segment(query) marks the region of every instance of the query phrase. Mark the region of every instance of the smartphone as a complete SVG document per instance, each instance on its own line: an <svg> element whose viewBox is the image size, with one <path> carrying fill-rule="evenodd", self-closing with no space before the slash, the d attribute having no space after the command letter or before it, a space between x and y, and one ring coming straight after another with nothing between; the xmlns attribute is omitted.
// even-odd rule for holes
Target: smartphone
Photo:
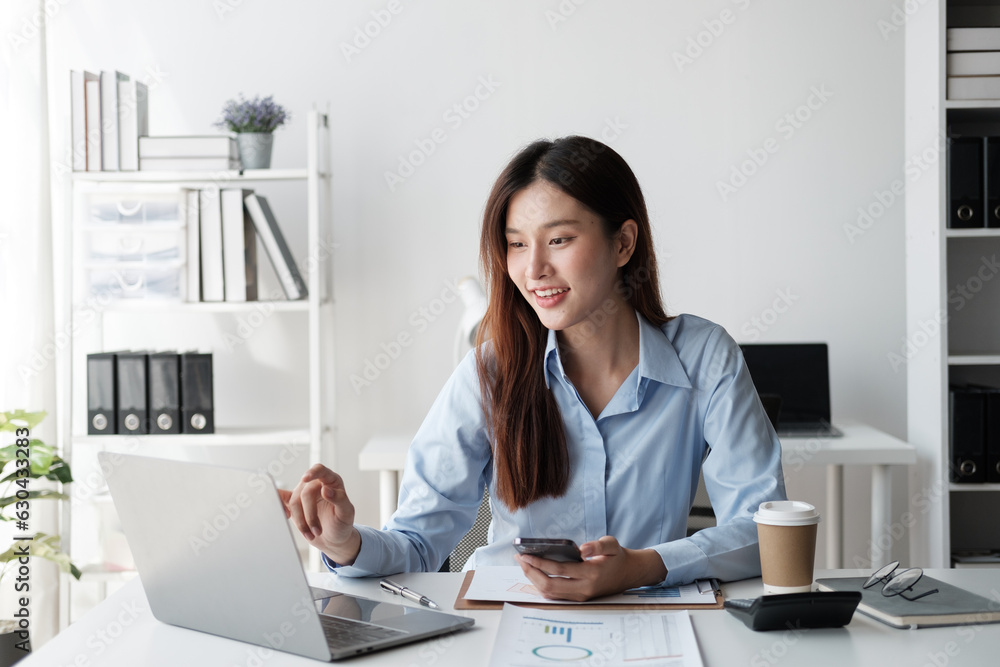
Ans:
<svg viewBox="0 0 1000 667"><path fill-rule="evenodd" d="M550 560L562 562L583 562L579 547L570 539L525 538L523 537L514 539L513 544L518 553L536 556Z"/></svg>

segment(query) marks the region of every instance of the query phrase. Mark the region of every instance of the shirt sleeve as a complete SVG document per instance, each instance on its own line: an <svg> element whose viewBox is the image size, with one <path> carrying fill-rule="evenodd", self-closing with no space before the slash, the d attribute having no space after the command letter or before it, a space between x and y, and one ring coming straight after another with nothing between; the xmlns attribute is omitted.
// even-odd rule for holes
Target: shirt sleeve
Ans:
<svg viewBox="0 0 1000 667"><path fill-rule="evenodd" d="M398 508L382 530L364 526L357 526L361 536L361 549L352 566L338 566L325 557L323 561L340 575L358 577L417 571L437 571L453 549L474 523L491 470L492 460L480 399L480 390L474 350L468 354L440 392L410 446L401 484Z"/></svg>
<svg viewBox="0 0 1000 667"><path fill-rule="evenodd" d="M672 585L709 577L730 581L760 576L760 561L756 526L752 517L761 502L786 499L779 441L759 399L738 344L719 326L709 338L703 363L693 380L704 411L704 436L709 452L702 465L704 480L716 517L717 525L700 531L690 537L655 546L669 572L664 584Z"/></svg>

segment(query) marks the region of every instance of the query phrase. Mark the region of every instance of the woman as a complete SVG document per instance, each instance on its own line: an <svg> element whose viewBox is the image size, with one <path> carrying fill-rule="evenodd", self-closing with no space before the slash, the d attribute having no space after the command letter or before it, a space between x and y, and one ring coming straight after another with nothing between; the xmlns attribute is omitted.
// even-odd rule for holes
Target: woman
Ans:
<svg viewBox="0 0 1000 667"><path fill-rule="evenodd" d="M485 485L493 514L488 545L477 550L466 567L516 563L546 597L583 600L642 585L688 582L701 577L737 579L760 575L754 512L761 501L785 498L778 441L761 406L737 345L720 326L690 315L667 317L661 304L649 221L639 184L625 161L609 147L585 137L534 142L517 154L498 177L487 202L481 235L481 260L490 296L478 346L450 377L411 445L397 510L383 531L353 524L354 512L341 477L319 464L310 469L293 492L283 492L290 517L309 542L324 552L327 564L343 575L360 576L437 569L474 521ZM561 563L515 553L511 543L515 537L567 537L582 545L583 563ZM720 525L686 537L686 523L701 469Z"/></svg>

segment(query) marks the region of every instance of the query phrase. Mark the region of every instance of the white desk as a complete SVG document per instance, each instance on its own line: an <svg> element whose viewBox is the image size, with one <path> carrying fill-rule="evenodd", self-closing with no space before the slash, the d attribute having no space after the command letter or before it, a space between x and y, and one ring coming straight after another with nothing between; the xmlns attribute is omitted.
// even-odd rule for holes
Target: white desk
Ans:
<svg viewBox="0 0 1000 667"><path fill-rule="evenodd" d="M891 539L886 549L881 548L884 532L893 522L891 511L891 465L913 465L916 461L916 450L912 445L867 425L854 422L837 423L845 435L838 438L786 438L782 440L782 456L786 480L806 465L827 465L827 515L823 517L827 534L826 566L839 569L842 565L843 541L843 465L871 465L872 470L871 544L877 546L873 550L873 567L891 561ZM398 473L404 469L411 435L378 435L369 440L359 455L359 469L379 471L380 506L380 525L384 525L398 505Z"/></svg>
<svg viewBox="0 0 1000 667"><path fill-rule="evenodd" d="M887 548L881 548L883 535L893 522L891 511L891 465L911 465L916 463L916 449L907 443L865 424L847 421L838 424L844 435L838 438L785 438L781 440L783 466L786 479L806 465L827 465L827 516L823 517L826 527L827 543L826 566L834 569L842 567L843 539L843 465L872 465L871 503L871 524L872 564L873 568L891 561L892 540L887 544Z"/></svg>
<svg viewBox="0 0 1000 667"><path fill-rule="evenodd" d="M857 613L846 628L787 632L753 632L725 610L691 611L693 626L706 667L730 667L734 665L800 665L845 667L946 665L953 667L995 665L1000 644L1000 624L908 630L897 630ZM167 625L153 619L139 579L135 579L18 665L25 667L174 667L178 665L315 666L317 661L279 652L267 652L262 660L259 647ZM476 625L467 631L363 656L341 664L380 666L413 664L439 667L488 665L501 611L456 612L452 608L462 577L461 573L418 573L392 577L439 602L447 612L474 617ZM927 570L930 576L1000 599L1000 569L978 570ZM380 591L376 579L352 580L325 573L309 575L312 584L375 598L393 597ZM754 597L763 593L759 578L724 585L727 597ZM867 571L817 571L816 576L863 576Z"/></svg>

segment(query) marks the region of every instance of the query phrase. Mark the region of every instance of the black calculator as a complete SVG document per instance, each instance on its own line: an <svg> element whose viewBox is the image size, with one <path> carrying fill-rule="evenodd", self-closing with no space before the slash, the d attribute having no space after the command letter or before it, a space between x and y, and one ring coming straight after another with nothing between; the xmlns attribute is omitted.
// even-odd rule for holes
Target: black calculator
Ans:
<svg viewBox="0 0 1000 667"><path fill-rule="evenodd" d="M724 608L741 620L750 629L758 631L783 630L806 628L832 628L841 627L849 623L862 597L859 591L838 591L834 592L810 592L774 595L765 595L752 599L734 599L724 601Z"/></svg>

